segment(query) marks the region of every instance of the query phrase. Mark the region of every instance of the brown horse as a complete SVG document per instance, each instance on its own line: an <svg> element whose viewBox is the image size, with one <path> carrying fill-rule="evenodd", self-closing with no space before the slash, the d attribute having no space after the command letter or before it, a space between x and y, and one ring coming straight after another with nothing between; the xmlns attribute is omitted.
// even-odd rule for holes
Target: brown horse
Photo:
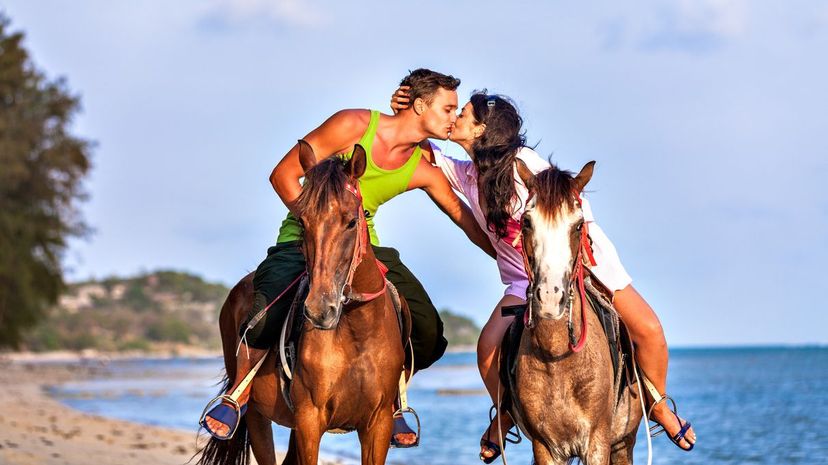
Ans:
<svg viewBox="0 0 828 465"><path fill-rule="evenodd" d="M533 195L528 204L522 223L522 233L527 269L531 284L528 292L527 327L520 341L516 372L517 416L532 442L535 461L538 465L563 464L576 456L589 465L632 463L632 452L642 411L635 383L620 389L614 375L608 342L598 318L585 297L584 279L590 282L589 272L584 263L592 258L579 195L592 176L594 162L589 162L574 179L571 174L553 167L535 175L519 164L518 171Z"/></svg>
<svg viewBox="0 0 828 465"><path fill-rule="evenodd" d="M404 360L401 330L391 293L369 243L358 183L366 167L365 149L357 145L349 162L333 157L316 164L316 157L308 144L300 140L300 161L306 173L304 185L295 208L304 226L304 250L309 278L309 292L304 304L304 320L289 393L293 409L284 400L277 352L270 352L253 381L248 409L232 439L225 441L210 439L198 463L204 465L246 464L250 447L259 465L276 464L271 430L271 421L292 429L285 464L317 464L321 435L330 430L358 431L363 464L381 464L385 461L391 438L393 408ZM229 380L236 378L235 352L239 342L239 328L253 302L252 273L234 287L221 310L220 323L226 371Z"/></svg>

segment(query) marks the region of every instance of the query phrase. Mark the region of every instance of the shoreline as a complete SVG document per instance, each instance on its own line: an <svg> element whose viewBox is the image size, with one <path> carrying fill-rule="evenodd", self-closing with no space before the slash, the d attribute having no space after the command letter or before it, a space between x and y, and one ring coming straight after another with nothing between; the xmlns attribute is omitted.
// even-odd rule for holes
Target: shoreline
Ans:
<svg viewBox="0 0 828 465"><path fill-rule="evenodd" d="M87 379L102 374L106 368L100 365L77 363L77 357L74 361L16 361L4 355L0 361L0 382L4 386L0 391L0 428L4 432L0 441L0 463L11 465L84 465L90 463L90 457L94 457L94 463L107 464L142 465L146 463L180 465L189 461L207 438L203 435L197 438L196 432L133 423L80 412L62 404L48 394L48 388L68 382Z"/></svg>
<svg viewBox="0 0 828 465"><path fill-rule="evenodd" d="M86 465L90 463L120 465L188 465L210 437L202 431L155 426L82 412L63 404L50 393L61 384L108 376L109 362L139 360L165 360L174 358L205 359L219 358L221 354L204 351L199 353L104 353L87 351L83 353L73 352L26 353L0 353L0 406L0 432L0 465ZM328 465L350 463L340 458L322 455L319 464ZM278 463L284 459L284 451L276 450ZM256 459L250 454L250 465L256 465Z"/></svg>

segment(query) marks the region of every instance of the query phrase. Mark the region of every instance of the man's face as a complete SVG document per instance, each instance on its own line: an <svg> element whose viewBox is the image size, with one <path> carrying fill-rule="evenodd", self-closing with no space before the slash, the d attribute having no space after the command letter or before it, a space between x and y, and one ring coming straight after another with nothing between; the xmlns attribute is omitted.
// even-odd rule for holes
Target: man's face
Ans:
<svg viewBox="0 0 828 465"><path fill-rule="evenodd" d="M428 134L428 138L447 139L453 128L456 118L456 111L458 107L458 101L456 91L439 88L435 95L431 105L426 105L424 111L419 115L422 119L422 126Z"/></svg>

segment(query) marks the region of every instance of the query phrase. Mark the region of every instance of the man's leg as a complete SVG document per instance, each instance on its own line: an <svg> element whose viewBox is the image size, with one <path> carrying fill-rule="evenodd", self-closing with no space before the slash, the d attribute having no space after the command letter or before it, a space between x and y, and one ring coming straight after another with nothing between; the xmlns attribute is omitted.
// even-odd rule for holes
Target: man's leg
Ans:
<svg viewBox="0 0 828 465"><path fill-rule="evenodd" d="M661 395L666 394L666 382L668 362L668 348L662 327L658 318L653 309L649 305L632 286L632 284L616 292L613 299L613 304L629 331L636 348L636 360L643 371ZM680 430L684 421L676 418L665 401L653 407L652 419L664 427L667 434L672 437ZM696 437L694 432L691 428L685 436L684 440L680 441L679 447L686 449L695 443Z"/></svg>
<svg viewBox="0 0 828 465"><path fill-rule="evenodd" d="M412 324L411 341L413 352L414 372L427 368L441 358L449 344L443 335L443 324L438 312L422 285L405 265L401 261L398 253L394 248L376 247L372 247L376 256L388 269L387 279L397 288L400 295L407 301L411 315ZM407 427L403 421L395 421L394 438L401 444L412 444L417 440L416 434Z"/></svg>
<svg viewBox="0 0 828 465"><path fill-rule="evenodd" d="M258 267L254 276L254 303L240 329L241 341L236 361L236 376L226 394L228 395L236 389L251 370L276 342L283 323L295 296L297 285L296 280L305 269L305 260L296 242L269 247L267 257ZM228 402L211 410L205 420L208 430L220 437L227 436L231 427L221 413L232 407ZM277 297L278 299L268 310L264 317L252 327L248 328L248 322ZM239 407L243 408L249 400L249 385L238 398Z"/></svg>

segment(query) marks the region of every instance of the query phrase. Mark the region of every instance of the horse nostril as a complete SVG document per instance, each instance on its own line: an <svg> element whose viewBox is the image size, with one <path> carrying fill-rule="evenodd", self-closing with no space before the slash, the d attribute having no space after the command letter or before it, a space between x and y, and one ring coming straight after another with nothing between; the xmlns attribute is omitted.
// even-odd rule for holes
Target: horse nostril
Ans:
<svg viewBox="0 0 828 465"><path fill-rule="evenodd" d="M554 292L557 293L559 292L560 288L558 286L554 286Z"/></svg>
<svg viewBox="0 0 828 465"><path fill-rule="evenodd" d="M536 300L540 302L541 300L541 291L540 287L535 287L534 290L534 296Z"/></svg>

